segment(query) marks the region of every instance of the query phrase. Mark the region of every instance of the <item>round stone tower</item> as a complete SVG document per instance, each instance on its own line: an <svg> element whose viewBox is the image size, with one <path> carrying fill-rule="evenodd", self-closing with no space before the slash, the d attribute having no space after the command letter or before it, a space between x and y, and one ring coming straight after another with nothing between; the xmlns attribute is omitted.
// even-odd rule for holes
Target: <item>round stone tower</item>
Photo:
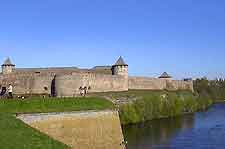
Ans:
<svg viewBox="0 0 225 149"><path fill-rule="evenodd" d="M125 77L128 78L128 66L124 61L122 57L120 56L116 63L112 66L112 71L113 75L120 75Z"/></svg>
<svg viewBox="0 0 225 149"><path fill-rule="evenodd" d="M4 64L2 64L2 73L4 74L8 74L12 73L15 68L15 67L14 63L13 65L10 59L8 57L4 62Z"/></svg>

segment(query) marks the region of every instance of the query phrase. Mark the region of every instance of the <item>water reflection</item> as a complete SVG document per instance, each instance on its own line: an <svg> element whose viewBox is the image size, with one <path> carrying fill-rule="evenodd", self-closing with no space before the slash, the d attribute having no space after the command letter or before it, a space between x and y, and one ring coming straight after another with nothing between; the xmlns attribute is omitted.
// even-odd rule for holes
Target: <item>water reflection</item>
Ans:
<svg viewBox="0 0 225 149"><path fill-rule="evenodd" d="M217 104L213 106L206 112L200 112L195 114L191 114L180 117L164 119L150 121L145 123L135 125L131 125L123 127L124 137L128 142L127 149L141 149L164 148L168 149L173 148L197 148L195 149L204 148L225 148L225 104Z"/></svg>
<svg viewBox="0 0 225 149"><path fill-rule="evenodd" d="M124 135L125 138L128 142L129 140L128 149L149 149L155 147L159 147L159 145L168 146L171 138L172 136L176 135L177 132L188 129L193 127L194 122L194 118L193 115L187 115L184 117L169 118L167 119L155 120L140 124L135 125L131 125L123 127Z"/></svg>

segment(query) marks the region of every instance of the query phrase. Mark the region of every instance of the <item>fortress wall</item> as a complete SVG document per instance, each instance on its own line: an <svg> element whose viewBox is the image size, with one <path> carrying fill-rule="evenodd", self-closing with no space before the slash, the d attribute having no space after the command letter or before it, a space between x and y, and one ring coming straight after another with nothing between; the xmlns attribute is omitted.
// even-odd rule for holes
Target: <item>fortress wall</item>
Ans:
<svg viewBox="0 0 225 149"><path fill-rule="evenodd" d="M91 73L75 73L72 75L68 75L56 76L55 82L56 88L56 92L57 96L61 97L62 96L75 96L79 94L80 94L80 92L79 88L85 86L90 88L89 92L100 92L119 91L123 91L128 90L128 81L125 77L114 75L99 74Z"/></svg>
<svg viewBox="0 0 225 149"><path fill-rule="evenodd" d="M54 76L50 75L46 75L48 76L38 76L34 77L34 81L33 83L31 92L34 94L49 94L49 95L51 94L52 82L54 78Z"/></svg>
<svg viewBox="0 0 225 149"><path fill-rule="evenodd" d="M163 89L172 90L187 90L194 91L193 86L193 82L191 81L173 80L166 79L162 79L146 77L129 77L129 89L133 89L154 90L165 90Z"/></svg>
<svg viewBox="0 0 225 149"><path fill-rule="evenodd" d="M32 74L34 75L26 74L11 74L7 75L2 75L0 78L0 85L6 87L8 87L9 83L11 83L13 87L13 94L45 94L43 93L50 94L51 92L51 84L54 77L55 76L50 75L46 75ZM45 85L48 89L46 92L44 89Z"/></svg>
<svg viewBox="0 0 225 149"><path fill-rule="evenodd" d="M100 92L117 91L121 91L128 90L128 80L125 78L121 76L113 75L106 75L96 74L90 77L90 81L88 82L91 88L90 92Z"/></svg>
<svg viewBox="0 0 225 149"><path fill-rule="evenodd" d="M58 96L75 96L81 93L80 92L79 88L85 86L91 88L88 92L99 92L120 91L124 91L128 90L129 85L129 89L133 89L160 90L166 89L171 90L189 90L194 91L193 86L193 81L170 80L154 78L146 77L129 77L129 80L123 76L91 73L90 73L79 73L75 72L71 75L60 75L56 77L55 85L53 84L54 74L16 74L0 75L0 87L3 86L8 87L10 82L13 86L13 94L50 94L53 86Z"/></svg>
<svg viewBox="0 0 225 149"><path fill-rule="evenodd" d="M189 90L193 92L194 90L193 85L193 81L188 81L176 80L172 80L172 81L167 83L167 88L173 90Z"/></svg>
<svg viewBox="0 0 225 149"><path fill-rule="evenodd" d="M39 74L43 75L46 74L44 75L55 74L72 74L72 72L80 71L79 70L79 69L75 67L67 67L63 68L63 67L61 68L20 68L14 69L16 70L12 73L19 74L28 74L32 75Z"/></svg>
<svg viewBox="0 0 225 149"><path fill-rule="evenodd" d="M162 90L166 88L166 83L167 81L163 79L154 78L146 77L129 77L129 89L138 89L143 90L141 89L146 90Z"/></svg>
<svg viewBox="0 0 225 149"><path fill-rule="evenodd" d="M24 76L16 78L15 77L15 81L16 82L12 83L13 87L13 94L29 94L33 91L31 91L33 86L34 81L34 77L30 76Z"/></svg>
<svg viewBox="0 0 225 149"><path fill-rule="evenodd" d="M22 75L20 74L33 75L37 74L44 75L71 75L73 73L89 73L87 72L93 73L108 74L112 74L112 73L111 69L80 69L76 67L56 67L54 68L18 68L14 70L16 71L13 71L13 74L17 74Z"/></svg>
<svg viewBox="0 0 225 149"><path fill-rule="evenodd" d="M0 85L3 87L8 87L9 83L11 83L13 87L13 93L16 94L22 94L29 93L31 90L34 78L32 76L22 75L2 75L0 82Z"/></svg>

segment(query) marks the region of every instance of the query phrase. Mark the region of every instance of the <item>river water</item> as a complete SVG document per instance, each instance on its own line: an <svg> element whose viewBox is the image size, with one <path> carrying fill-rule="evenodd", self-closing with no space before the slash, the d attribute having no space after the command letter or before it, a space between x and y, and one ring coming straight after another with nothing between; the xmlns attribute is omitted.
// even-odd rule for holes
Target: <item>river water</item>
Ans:
<svg viewBox="0 0 225 149"><path fill-rule="evenodd" d="M190 114L178 117L155 120L135 125L124 126L123 129L125 140L128 141L127 149L158 149L156 148L171 149L225 149L225 103L221 103L219 104L215 104L206 111L202 112L198 112L194 114Z"/></svg>

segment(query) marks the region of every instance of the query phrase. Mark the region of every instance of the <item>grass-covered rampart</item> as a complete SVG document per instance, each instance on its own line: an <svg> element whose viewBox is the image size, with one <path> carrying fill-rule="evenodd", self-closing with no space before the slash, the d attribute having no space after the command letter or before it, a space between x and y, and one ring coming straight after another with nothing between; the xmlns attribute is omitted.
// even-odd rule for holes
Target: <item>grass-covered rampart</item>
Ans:
<svg viewBox="0 0 225 149"><path fill-rule="evenodd" d="M70 148L66 145L60 142L55 140L44 134L36 130L25 124L21 121L17 119L11 114L4 113L0 113L0 148L3 149L68 149Z"/></svg>
<svg viewBox="0 0 225 149"><path fill-rule="evenodd" d="M110 109L114 107L111 102L100 98L91 97L85 98L62 98L64 99L56 98L45 98L45 99L38 97L31 97L33 98L28 98L24 100L18 99L7 99L5 100L1 99L0 102L0 148L3 149L60 149L69 148L69 147L60 142L59 142L36 130L25 124L21 121L16 118L15 113L28 113L51 112L61 112L68 111L99 110Z"/></svg>

